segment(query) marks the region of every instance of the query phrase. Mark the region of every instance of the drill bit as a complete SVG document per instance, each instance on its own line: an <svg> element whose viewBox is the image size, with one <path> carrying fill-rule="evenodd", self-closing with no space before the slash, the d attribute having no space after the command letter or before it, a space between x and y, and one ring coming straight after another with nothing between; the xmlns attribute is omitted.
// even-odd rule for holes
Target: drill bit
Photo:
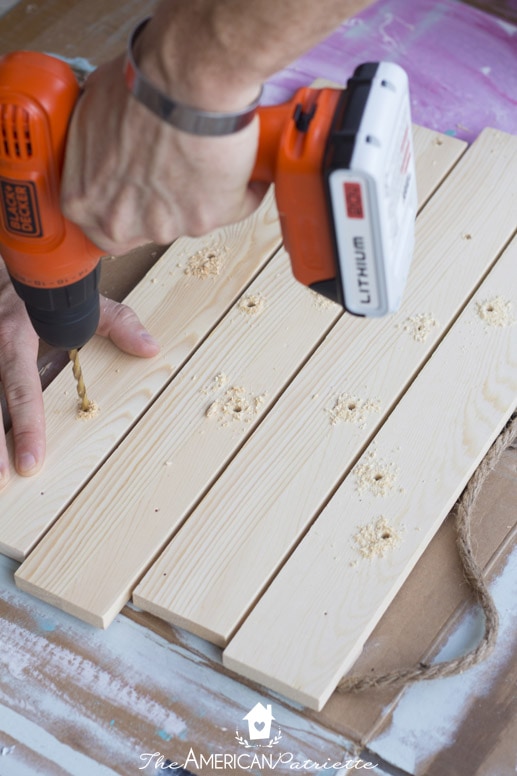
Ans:
<svg viewBox="0 0 517 776"><path fill-rule="evenodd" d="M69 357L73 365L73 373L77 383L77 391L81 404L81 410L84 412L89 412L91 404L88 398L79 359L79 354L78 349L69 350Z"/></svg>

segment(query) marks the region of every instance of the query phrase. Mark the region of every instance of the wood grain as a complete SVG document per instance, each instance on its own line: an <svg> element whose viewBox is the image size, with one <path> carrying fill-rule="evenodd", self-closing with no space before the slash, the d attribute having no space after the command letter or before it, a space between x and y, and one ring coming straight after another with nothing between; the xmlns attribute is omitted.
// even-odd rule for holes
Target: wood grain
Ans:
<svg viewBox="0 0 517 776"><path fill-rule="evenodd" d="M338 316L338 308L319 299L293 280L285 254L263 276L259 276L246 295L264 295L265 311L253 316L235 307L158 403L114 454L88 488L75 500L56 527L39 546L29 565L24 565L18 577L20 584L96 624L107 625L129 596L133 586L251 430L252 424L231 422L231 428L220 428L217 417L208 422L203 413L215 399L233 385L243 386L256 397L266 394L259 414L263 414ZM417 128L415 138L418 156L436 160L432 175L422 175L421 196L427 198L448 167L463 150L464 144L451 140ZM218 373L225 373L230 381L217 396L206 389ZM50 576L36 577L29 571L45 556L49 562ZM99 569L110 569L103 587L95 584ZM158 331L170 326L169 320L161 319L151 330ZM97 454L101 442L94 435L90 443ZM20 485L17 499L27 498L26 490ZM16 522L16 531L21 532L29 522ZM104 394L114 387L99 381ZM50 469L56 478L63 475L55 465ZM173 433L163 418L173 418ZM189 295L184 295L184 304L191 310ZM243 283L243 277L234 272L234 280ZM90 375L87 362L83 363L85 375ZM70 478L62 486L70 490ZM113 414L103 413L108 421Z"/></svg>
<svg viewBox="0 0 517 776"><path fill-rule="evenodd" d="M416 252L404 303L398 314L385 320L359 320L346 315L339 320L315 354L202 501L133 594L135 603L220 645L226 644L268 583L367 444L490 267L515 230L515 208L508 205L517 197L517 138L488 130L469 150L424 209L417 222ZM380 411L367 417L363 428L352 423L331 424L329 414L338 395L345 394L379 401ZM425 312L438 322L424 342L415 341L405 327L407 320Z"/></svg>
<svg viewBox="0 0 517 776"><path fill-rule="evenodd" d="M355 661L369 635L424 550L511 413L517 408L517 272L517 243L516 239L495 267L357 463L223 654L224 665L312 708L320 709ZM512 305L512 324L486 327L478 312L478 304L500 295ZM373 548L384 554L363 556L357 536L361 527L374 525L381 514L386 523ZM394 484L384 495L376 496L374 476L387 476L381 462L387 461L396 472ZM368 488L361 489L360 466L373 468ZM291 649L284 650L287 638Z"/></svg>
<svg viewBox="0 0 517 776"><path fill-rule="evenodd" d="M282 251L256 280L157 401L46 536L41 541L16 575L18 585L94 624L106 627L130 597L131 589L159 551L256 424L341 311L335 303L321 308L310 291L293 280L287 254ZM249 313L246 303L261 299L265 309ZM102 586L96 583L100 573L105 577ZM230 394L234 387L243 389L234 396Z"/></svg>
<svg viewBox="0 0 517 776"><path fill-rule="evenodd" d="M93 338L81 352L81 363L89 394L101 408L99 414L87 422L77 421L74 379L69 369L64 370L44 393L47 434L47 455L43 470L34 478L22 477L13 472L8 487L1 492L0 531L0 551L17 559L23 559L52 523L198 346L254 275L267 261L279 245L280 235L273 198L271 192L259 211L243 223L214 232L205 238L182 238L173 245L125 300L139 315L146 326L160 340L161 354L151 360L135 358L119 352L111 343L99 337ZM184 273L191 257L199 253L220 253L223 263L220 274L202 279Z"/></svg>

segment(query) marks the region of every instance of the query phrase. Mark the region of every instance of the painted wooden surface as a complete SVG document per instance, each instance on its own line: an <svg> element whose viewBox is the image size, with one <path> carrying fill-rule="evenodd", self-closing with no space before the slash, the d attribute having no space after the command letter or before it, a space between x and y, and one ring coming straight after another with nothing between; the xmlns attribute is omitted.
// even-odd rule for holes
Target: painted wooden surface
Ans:
<svg viewBox="0 0 517 776"><path fill-rule="evenodd" d="M18 575L19 584L95 624L106 626L127 601L136 582L213 481L339 316L339 307L324 303L292 279L286 254L282 252L254 282L143 419L71 505L40 544ZM463 149L462 143L423 130L416 148L427 164L420 189L423 203L445 174L446 168ZM242 415L235 411L218 417L217 402L223 402L232 386L243 387ZM28 510L29 491L20 477L10 491L18 516ZM227 274L231 265L209 280L211 292L217 299L222 289L227 289ZM46 469L53 481L64 482L60 454ZM99 461L105 448L98 431L92 426L92 450ZM49 400L62 405L61 386L57 383L48 387ZM113 382L113 370L95 384L105 393ZM102 588L95 583L100 569L113 568ZM17 519L10 524L20 534L33 524ZM146 306L139 286L134 295L142 312ZM104 357L95 354L95 343L90 344L90 360L95 364ZM86 445L81 428L75 428L76 444ZM161 267L169 268L173 258L167 254L160 260ZM241 264L247 263L245 248L235 252ZM60 513L45 509L46 525ZM176 276L161 279L162 286L175 285ZM161 306L162 300L149 296L146 304ZM210 419L205 416L211 406L216 410ZM84 372L88 375L88 361L82 358ZM182 290L188 311L190 297ZM142 375L139 390L149 379ZM174 434L165 420L172 418ZM119 398L121 410L125 409L124 397ZM143 281L143 290L149 288L148 278ZM197 280L198 285L205 287L207 280ZM256 298L256 307L245 306ZM64 491L70 490L70 483L63 485ZM236 397L232 405L240 406Z"/></svg>
<svg viewBox="0 0 517 776"><path fill-rule="evenodd" d="M353 745L345 738L276 699L269 698L222 674L219 655L185 633L174 643L127 617L118 618L108 632L99 631L43 604L34 610L30 600L13 586L14 562L0 557L0 773L4 776L24 776L29 773L78 776L106 776L156 772L158 759L141 758L146 753L162 753L163 759L183 765L191 772L200 772L197 762L219 753L242 758L226 770L238 774L249 773L249 752L236 738L236 729L244 739L248 732L243 717L259 702L273 702L277 723L281 728L281 744L269 752L285 759L275 772L290 773L289 764L309 759L338 761L353 756Z"/></svg>
<svg viewBox="0 0 517 776"><path fill-rule="evenodd" d="M484 127L492 126L514 134L517 124L517 68L515 64L517 47L517 26L506 20L500 19L453 0L381 0L345 23L323 43L297 60L268 83L265 92L265 99L273 103L281 101L297 87L323 75L332 80L340 82L347 78L358 62L385 59L396 62L406 69L409 76L413 120L419 124L472 142Z"/></svg>
<svg viewBox="0 0 517 776"><path fill-rule="evenodd" d="M271 700L284 725L284 703L264 690L230 678L221 666L219 651L143 613L126 608L107 631L100 633L12 587L12 575L17 564L0 559L8 574L1 577L1 636L28 627L27 639L5 638L2 654L0 725L0 771L2 775L59 774L136 773L133 756L141 745L173 757L183 739L160 728L152 731L150 706L137 702L146 686L165 714L179 695L189 731L184 736L201 752L230 750L223 720L233 724L235 707L246 711L258 700ZM429 683L402 693L396 689L356 697L333 695L322 712L301 711L303 722L314 720L326 729L318 755L342 750L351 738L371 746L381 764L373 773L426 776L432 772L478 776L509 776L515 772L511 698L505 700L505 688L515 687L515 663L510 659L515 628L512 565L504 561L515 538L507 529L515 512L516 450L509 451L483 491L473 526L477 551L495 577L494 588L504 625L494 658L458 680ZM498 71L514 41L514 28L456 6L452 15L444 12L445 4L415 3L398 7L396 19L387 0L377 3L380 13L358 22L364 36L350 70L370 42L386 43L389 59L403 54L403 31L412 25L413 41L426 48L436 21L435 43L442 52L441 59L420 60L418 48L408 62L421 122L432 127L446 115L454 120L438 123L439 129L460 135L465 131L456 122L476 132L484 125L464 120L490 109L490 125L506 129L513 67ZM390 668L428 658L447 637L465 592L457 565L450 519L444 523L365 646L356 666L357 671ZM2 19L0 33L1 48L34 47L96 62L123 49L127 29L151 6L110 0L93 3L20 0L18 10ZM336 79L334 60L342 62L351 43L348 30L346 45L334 50L324 45L315 51L311 73ZM118 709L123 719L119 732L113 715L108 723L102 687L112 682L111 697L117 693L118 667L128 685ZM88 671L64 671L60 661L47 661L48 671L34 670L52 650L60 654L64 647L71 665L80 666L85 650L92 661ZM460 651L477 638L479 623L471 617L472 628L453 630L451 651ZM445 53L451 69L436 81L434 77L444 61L441 41L453 32L456 37ZM467 78L465 88L442 88L450 72ZM302 77L298 69L286 71L286 83L299 84ZM470 32L475 31L476 47L458 45ZM135 628L126 626L126 618L139 625L146 638L135 638ZM301 725L300 738L308 737L318 751L317 740ZM199 654L206 671L196 679ZM174 667L178 644L183 659ZM24 655L26 668L21 680L19 670ZM38 649L31 640L38 627ZM9 596L13 606L5 607L2 600ZM334 731L338 745L329 747ZM343 81L343 63L336 80ZM58 21L59 35L52 34ZM166 666L159 655L167 654ZM307 746L294 750L303 754Z"/></svg>

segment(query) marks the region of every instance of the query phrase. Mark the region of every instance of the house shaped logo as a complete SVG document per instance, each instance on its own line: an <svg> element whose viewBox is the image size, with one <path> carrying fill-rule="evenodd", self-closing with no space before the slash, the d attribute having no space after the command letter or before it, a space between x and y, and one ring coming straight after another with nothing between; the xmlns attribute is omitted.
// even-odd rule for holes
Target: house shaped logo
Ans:
<svg viewBox="0 0 517 776"><path fill-rule="evenodd" d="M249 736L249 740L256 740L269 739L271 731L271 723L274 718L271 704L264 705L259 702L253 707L243 719L248 722Z"/></svg>

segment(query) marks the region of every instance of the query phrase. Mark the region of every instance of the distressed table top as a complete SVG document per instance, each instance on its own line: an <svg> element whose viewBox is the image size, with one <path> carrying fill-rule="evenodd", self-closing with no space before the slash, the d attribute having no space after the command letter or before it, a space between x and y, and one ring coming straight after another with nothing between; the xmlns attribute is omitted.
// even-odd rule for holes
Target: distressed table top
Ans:
<svg viewBox="0 0 517 776"><path fill-rule="evenodd" d="M0 680L0 774L126 774L176 762L191 772L286 772L314 760L336 773L334 764L356 761L376 763L373 773L422 776L432 772L504 776L514 772L513 667L515 559L513 548L517 451L508 449L487 482L473 516L474 538L501 614L501 635L491 660L462 676L399 690L383 690L356 697L333 694L319 713L231 673L222 663L221 649L128 604L104 632L16 589L13 579L18 563L5 557L0 558L1 675ZM359 59L388 57L401 61L414 79L413 111L416 122L471 142L485 125L515 132L515 105L507 96L515 93L515 70L509 58L515 47L515 30L508 24L453 3L418 3L410 13L394 0L380 3L344 27L334 37L271 82L265 97L278 100L292 87L321 76L341 81L338 73L350 71ZM366 643L353 671L362 672L455 655L477 639L481 623L476 613L463 605L465 593L454 549L452 519L446 519ZM5 48L34 47L96 63L119 48L134 20L151 8L153 4L101 3L19 3L2 21L0 38ZM267 768L246 758L247 715L260 704L273 707L276 757ZM452 86L422 52L435 50L442 30L447 29L447 52L459 51L458 40L468 40L486 55L481 66L468 52L447 64L447 73L460 71L457 94L448 93ZM150 250L139 257L133 280L157 259ZM103 279L114 295L124 296L113 272ZM475 92L476 101L457 97ZM502 92L495 98L494 82Z"/></svg>

